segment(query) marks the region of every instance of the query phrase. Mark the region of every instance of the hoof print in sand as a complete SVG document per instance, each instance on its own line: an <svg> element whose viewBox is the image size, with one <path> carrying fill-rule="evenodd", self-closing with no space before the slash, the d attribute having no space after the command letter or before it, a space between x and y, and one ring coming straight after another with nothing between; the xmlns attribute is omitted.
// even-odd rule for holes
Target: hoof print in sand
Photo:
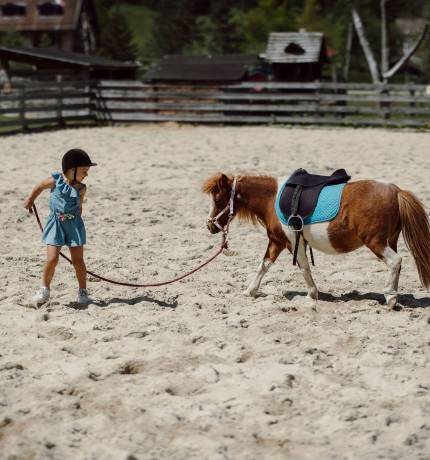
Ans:
<svg viewBox="0 0 430 460"><path fill-rule="evenodd" d="M143 372L144 368L144 366L142 362L136 361L130 361L125 363L119 367L116 373L118 374L125 375L138 374Z"/></svg>
<svg viewBox="0 0 430 460"><path fill-rule="evenodd" d="M193 381L187 380L180 384L168 386L164 391L171 396L192 396L206 392L205 391L204 384L199 381Z"/></svg>
<svg viewBox="0 0 430 460"><path fill-rule="evenodd" d="M0 429L1 429L11 424L12 423L12 419L8 417L4 417L1 421L0 419Z"/></svg>
<svg viewBox="0 0 430 460"><path fill-rule="evenodd" d="M145 331L133 331L135 332L131 332L125 335L125 337L136 338L143 338L149 335L149 332Z"/></svg>
<svg viewBox="0 0 430 460"><path fill-rule="evenodd" d="M248 361L251 358L252 354L251 352L244 352L236 359L236 363L244 363Z"/></svg>

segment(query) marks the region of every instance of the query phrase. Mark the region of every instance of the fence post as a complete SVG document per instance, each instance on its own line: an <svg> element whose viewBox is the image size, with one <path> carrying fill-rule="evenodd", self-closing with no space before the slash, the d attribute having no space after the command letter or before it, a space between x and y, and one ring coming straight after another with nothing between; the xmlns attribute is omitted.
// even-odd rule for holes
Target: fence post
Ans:
<svg viewBox="0 0 430 460"><path fill-rule="evenodd" d="M21 128L24 133L27 129L25 113L26 109L26 89L24 83L20 90L19 109L19 116Z"/></svg>
<svg viewBox="0 0 430 460"><path fill-rule="evenodd" d="M413 89L412 88L409 92L411 97L415 97L415 90ZM410 104L410 106L412 109L416 107L416 105L415 101L412 101ZM410 115L411 117L415 117L416 114L411 111Z"/></svg>
<svg viewBox="0 0 430 460"><path fill-rule="evenodd" d="M379 103L379 107L381 115L384 121L385 120L389 119L391 116L390 110L391 106L391 102L387 101L382 101L380 98ZM388 96L390 95L390 91L387 87L385 83L384 82L383 86L378 89L379 95L381 97Z"/></svg>
<svg viewBox="0 0 430 460"><path fill-rule="evenodd" d="M57 81L58 89L57 110L58 127L62 127L64 126L64 122L62 113L63 109L63 90L62 79L62 75L57 75L56 79Z"/></svg>
<svg viewBox="0 0 430 460"><path fill-rule="evenodd" d="M113 120L110 112L103 95L99 80L94 81L91 87L91 107L95 109L95 113L94 118L97 125L102 122L113 125Z"/></svg>
<svg viewBox="0 0 430 460"><path fill-rule="evenodd" d="M318 119L321 117L321 91L322 93L321 87L319 84L317 90L316 110L316 114L315 114Z"/></svg>
<svg viewBox="0 0 430 460"><path fill-rule="evenodd" d="M89 82L88 91L89 89L89 115L90 119L92 118L95 122L97 125L98 123L97 98L95 92L96 91L95 86L95 81L91 79Z"/></svg>

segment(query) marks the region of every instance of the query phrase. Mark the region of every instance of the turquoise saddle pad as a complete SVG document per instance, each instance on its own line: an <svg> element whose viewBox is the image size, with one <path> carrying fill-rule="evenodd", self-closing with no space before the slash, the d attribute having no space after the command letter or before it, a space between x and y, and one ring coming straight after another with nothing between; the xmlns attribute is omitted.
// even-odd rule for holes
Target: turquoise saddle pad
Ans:
<svg viewBox="0 0 430 460"><path fill-rule="evenodd" d="M346 184L342 182L341 184L329 185L323 188L320 193L317 204L312 215L304 219L304 224L308 225L323 222L329 221L335 218L339 211L343 190ZM275 205L276 213L278 217L283 224L287 225L289 216L285 216L281 211L279 201L288 178L286 180L278 192Z"/></svg>

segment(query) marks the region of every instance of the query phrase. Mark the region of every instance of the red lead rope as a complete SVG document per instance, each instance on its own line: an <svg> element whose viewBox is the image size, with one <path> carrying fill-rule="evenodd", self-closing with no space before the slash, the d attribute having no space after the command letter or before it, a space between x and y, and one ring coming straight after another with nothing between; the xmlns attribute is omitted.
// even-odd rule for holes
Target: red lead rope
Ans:
<svg viewBox="0 0 430 460"><path fill-rule="evenodd" d="M117 281L106 278L87 270L88 274L98 279L112 284L124 286L145 288L148 287L156 287L173 283L181 280L191 275L199 270L208 264L218 256L223 250L225 247L227 250L227 243L228 223L226 229L223 235L221 246L217 252L203 263L194 269L182 275L171 280L157 283L139 284L130 283ZM43 233L43 228L35 204L32 208L36 218L40 229ZM60 255L70 263L72 264L72 261L60 251Z"/></svg>

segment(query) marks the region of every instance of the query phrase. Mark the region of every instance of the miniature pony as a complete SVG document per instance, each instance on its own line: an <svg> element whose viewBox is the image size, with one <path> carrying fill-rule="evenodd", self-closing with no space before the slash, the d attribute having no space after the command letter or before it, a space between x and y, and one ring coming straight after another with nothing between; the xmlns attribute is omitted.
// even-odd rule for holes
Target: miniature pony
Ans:
<svg viewBox="0 0 430 460"><path fill-rule="evenodd" d="M397 241L402 231L405 242L415 261L421 283L427 290L430 285L430 229L429 220L422 204L411 192L399 189L396 185L369 180L362 180L347 183L344 188L338 213L333 220L304 226L302 235L312 248L327 254L342 254L351 252L365 245L380 259L386 263L389 271L389 276L383 292L389 309L397 305L399 278L402 260L397 251ZM281 223L275 211L275 201L281 184L272 176L241 176L233 177L220 173L207 179L201 189L212 196L212 206L207 223L210 233L217 233L224 229L235 216L265 226L269 241L263 259L258 268L257 274L244 293L249 296L257 297L262 279L282 251L286 248L291 252L295 236L293 229ZM318 291L313 279L307 257L305 245L302 238L298 249L297 260L307 287L308 297L317 301Z"/></svg>

